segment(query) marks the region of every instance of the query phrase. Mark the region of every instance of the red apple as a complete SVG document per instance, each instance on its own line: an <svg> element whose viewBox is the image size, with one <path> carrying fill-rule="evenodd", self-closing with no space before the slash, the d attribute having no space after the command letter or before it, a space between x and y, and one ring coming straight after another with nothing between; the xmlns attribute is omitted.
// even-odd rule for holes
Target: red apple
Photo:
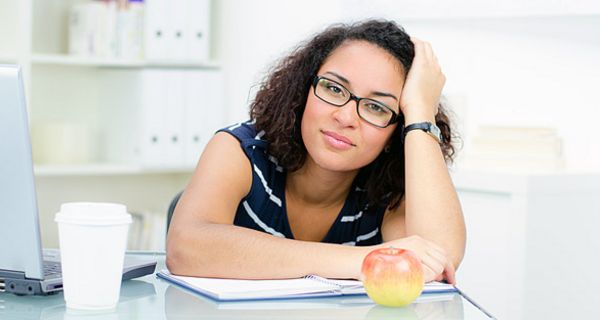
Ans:
<svg viewBox="0 0 600 320"><path fill-rule="evenodd" d="M390 247L390 248L375 249L364 258L361 271L363 284L368 295L372 300L378 304L395 307L408 305L416 299L422 292L424 285L423 268L419 259L412 251Z"/></svg>

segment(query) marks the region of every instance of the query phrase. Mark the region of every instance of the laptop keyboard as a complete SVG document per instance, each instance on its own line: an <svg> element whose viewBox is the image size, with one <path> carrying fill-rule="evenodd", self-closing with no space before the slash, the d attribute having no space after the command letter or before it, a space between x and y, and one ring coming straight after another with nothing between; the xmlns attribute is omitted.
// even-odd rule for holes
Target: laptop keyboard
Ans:
<svg viewBox="0 0 600 320"><path fill-rule="evenodd" d="M56 276L61 274L61 265L59 262L51 261L44 261L43 263L44 275L45 277L49 277Z"/></svg>

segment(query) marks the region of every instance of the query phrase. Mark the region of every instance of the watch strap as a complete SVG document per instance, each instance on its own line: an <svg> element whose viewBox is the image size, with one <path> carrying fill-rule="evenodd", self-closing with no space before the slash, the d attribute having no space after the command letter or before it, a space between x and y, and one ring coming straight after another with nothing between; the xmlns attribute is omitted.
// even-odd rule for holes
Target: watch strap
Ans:
<svg viewBox="0 0 600 320"><path fill-rule="evenodd" d="M421 130L427 133L434 138L441 144L443 139L439 128L434 124L430 122L418 122L420 123L415 123L405 126L402 135L402 142L404 143L405 138L408 132L412 131L413 130Z"/></svg>

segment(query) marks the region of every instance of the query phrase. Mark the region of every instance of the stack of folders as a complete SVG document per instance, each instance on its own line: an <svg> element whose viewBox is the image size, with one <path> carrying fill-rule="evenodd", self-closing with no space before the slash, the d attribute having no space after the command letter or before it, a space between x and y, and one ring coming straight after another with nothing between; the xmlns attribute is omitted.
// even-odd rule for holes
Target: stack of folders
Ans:
<svg viewBox="0 0 600 320"><path fill-rule="evenodd" d="M205 70L165 69L154 68L142 70L141 75L141 100L136 118L139 123L137 127L138 139L134 146L133 155L142 166L148 168L165 168L194 167L204 146L213 135L215 131L225 126L225 114L222 71L216 70Z"/></svg>
<svg viewBox="0 0 600 320"><path fill-rule="evenodd" d="M69 13L69 53L73 55L129 59L145 59L154 62L206 62L209 57L210 0L115 0L93 1L89 0L78 3L72 6Z"/></svg>
<svg viewBox="0 0 600 320"><path fill-rule="evenodd" d="M128 237L128 241L127 250L165 251L165 241L166 227L164 214L159 212L145 211L143 212L130 212L133 222L130 226Z"/></svg>
<svg viewBox="0 0 600 320"><path fill-rule="evenodd" d="M112 1L90 1L77 3L70 7L68 23L69 29L69 55L88 56L109 58L138 59L143 58L143 53L144 3L140 0L114 0Z"/></svg>
<svg viewBox="0 0 600 320"><path fill-rule="evenodd" d="M537 127L487 126L481 126L473 138L470 148L466 153L465 162L466 167L473 169L484 169L488 171L501 171L539 173L559 170L564 167L564 160L561 140L555 128Z"/></svg>
<svg viewBox="0 0 600 320"><path fill-rule="evenodd" d="M245 280L189 277L173 275L167 270L161 270L157 276L184 288L218 301L272 300L277 299L289 299L323 297L366 295L362 282L355 280L341 280L324 278L314 275L309 275L302 278L275 280ZM433 294L445 294L459 292L453 285L437 282L430 282L425 285L422 296Z"/></svg>
<svg viewBox="0 0 600 320"><path fill-rule="evenodd" d="M144 34L145 58L150 61L197 61L204 62L208 60L209 54L210 0L145 0L145 23Z"/></svg>

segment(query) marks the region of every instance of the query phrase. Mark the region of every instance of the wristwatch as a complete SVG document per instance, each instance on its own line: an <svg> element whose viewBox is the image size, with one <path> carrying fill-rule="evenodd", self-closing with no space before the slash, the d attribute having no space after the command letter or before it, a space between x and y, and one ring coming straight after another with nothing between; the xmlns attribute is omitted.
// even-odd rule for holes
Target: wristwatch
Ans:
<svg viewBox="0 0 600 320"><path fill-rule="evenodd" d="M421 130L427 133L435 139L437 140L437 142L441 144L443 142L443 138L441 134L441 130L434 124L430 122L422 122L418 123L414 123L404 127L404 128L402 135L403 142L405 138L407 133L413 130Z"/></svg>

